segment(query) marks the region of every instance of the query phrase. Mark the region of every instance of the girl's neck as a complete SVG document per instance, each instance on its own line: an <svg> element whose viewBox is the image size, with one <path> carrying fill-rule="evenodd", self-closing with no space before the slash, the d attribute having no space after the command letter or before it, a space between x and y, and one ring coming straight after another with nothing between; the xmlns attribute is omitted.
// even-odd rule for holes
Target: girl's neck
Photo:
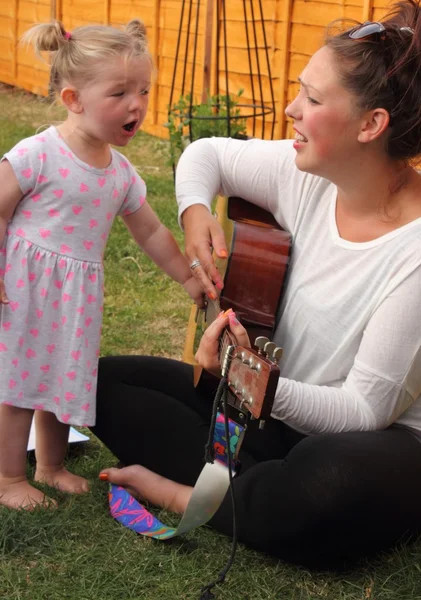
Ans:
<svg viewBox="0 0 421 600"><path fill-rule="evenodd" d="M100 169L105 169L111 164L111 149L108 143L101 142L93 138L69 119L57 127L58 132L63 139L75 155L82 161L93 167Z"/></svg>

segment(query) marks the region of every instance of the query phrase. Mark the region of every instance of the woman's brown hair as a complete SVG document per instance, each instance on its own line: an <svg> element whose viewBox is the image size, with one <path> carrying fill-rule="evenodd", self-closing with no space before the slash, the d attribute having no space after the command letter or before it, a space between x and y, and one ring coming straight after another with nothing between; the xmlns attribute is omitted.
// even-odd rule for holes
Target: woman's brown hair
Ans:
<svg viewBox="0 0 421 600"><path fill-rule="evenodd" d="M328 29L325 44L334 52L342 85L356 96L359 108L366 110L377 108L385 108L390 116L390 121L387 142L387 152L392 159L409 160L421 156L421 12L419 0L406 0L396 3L386 17L381 21L385 29L384 35L371 36L358 40L350 38L348 30L337 35L329 33L338 22L334 22ZM357 27L362 24L353 22L351 28Z"/></svg>

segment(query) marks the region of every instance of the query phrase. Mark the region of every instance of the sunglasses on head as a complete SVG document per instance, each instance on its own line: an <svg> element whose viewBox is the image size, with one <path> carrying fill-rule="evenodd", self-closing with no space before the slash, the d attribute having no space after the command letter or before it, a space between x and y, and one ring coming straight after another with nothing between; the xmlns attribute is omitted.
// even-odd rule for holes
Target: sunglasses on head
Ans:
<svg viewBox="0 0 421 600"><path fill-rule="evenodd" d="M386 30L383 24L379 22L373 22L367 21L362 24L350 30L349 35L350 38L356 40L361 40L366 39L372 37L379 40L385 40L387 36ZM414 30L410 27L400 27L400 31L405 31L411 34L414 34Z"/></svg>
<svg viewBox="0 0 421 600"><path fill-rule="evenodd" d="M349 36L351 39L358 40L366 39L373 36L377 38L382 40L386 39L386 32L385 28L383 24L379 22L372 22L368 21L354 28L349 32Z"/></svg>

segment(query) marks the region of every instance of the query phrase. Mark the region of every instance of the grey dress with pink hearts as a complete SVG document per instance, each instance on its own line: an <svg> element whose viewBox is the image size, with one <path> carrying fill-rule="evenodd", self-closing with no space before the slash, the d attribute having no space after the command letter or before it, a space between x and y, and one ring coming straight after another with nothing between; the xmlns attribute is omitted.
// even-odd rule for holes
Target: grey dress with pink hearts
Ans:
<svg viewBox="0 0 421 600"><path fill-rule="evenodd" d="M50 128L19 143L1 159L8 160L16 176L23 195L8 226L6 235L0 250L0 277L4 278L9 304L0 306L0 402L23 408L52 411L59 421L75 425L94 426L97 372L103 305L103 255L110 229L116 215L128 215L138 210L145 203L146 185L125 157L113 149L111 163L106 170L94 168L80 161L64 142L56 128Z"/></svg>

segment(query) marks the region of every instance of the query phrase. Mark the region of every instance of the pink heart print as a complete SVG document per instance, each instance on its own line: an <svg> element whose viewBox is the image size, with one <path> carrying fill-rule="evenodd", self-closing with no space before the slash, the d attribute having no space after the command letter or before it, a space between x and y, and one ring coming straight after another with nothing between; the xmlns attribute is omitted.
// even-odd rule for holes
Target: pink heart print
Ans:
<svg viewBox="0 0 421 600"><path fill-rule="evenodd" d="M50 236L51 235L51 231L47 229L41 228L39 230L40 236L44 239Z"/></svg>
<svg viewBox="0 0 421 600"><path fill-rule="evenodd" d="M65 400L68 402L74 399L75 399L76 396L71 392L66 392L65 395Z"/></svg>
<svg viewBox="0 0 421 600"><path fill-rule="evenodd" d="M60 175L65 179L70 173L70 170L66 168L60 168L59 171Z"/></svg>
<svg viewBox="0 0 421 600"><path fill-rule="evenodd" d="M29 179L32 175L33 171L32 168L29 168L22 170L21 173L25 178Z"/></svg>
<svg viewBox="0 0 421 600"><path fill-rule="evenodd" d="M69 413L65 413L67 414L62 414L62 416L61 417L63 422L68 423L69 420L71 416Z"/></svg>
<svg viewBox="0 0 421 600"><path fill-rule="evenodd" d="M81 183L80 186L80 190L81 192L85 192L89 190L89 188L85 183Z"/></svg>
<svg viewBox="0 0 421 600"><path fill-rule="evenodd" d="M83 209L83 207L79 205L73 205L72 208L73 213L76 215L80 214L80 213Z"/></svg>
<svg viewBox="0 0 421 600"><path fill-rule="evenodd" d="M0 352L5 352L9 349L8 348L4 343L0 342Z"/></svg>

